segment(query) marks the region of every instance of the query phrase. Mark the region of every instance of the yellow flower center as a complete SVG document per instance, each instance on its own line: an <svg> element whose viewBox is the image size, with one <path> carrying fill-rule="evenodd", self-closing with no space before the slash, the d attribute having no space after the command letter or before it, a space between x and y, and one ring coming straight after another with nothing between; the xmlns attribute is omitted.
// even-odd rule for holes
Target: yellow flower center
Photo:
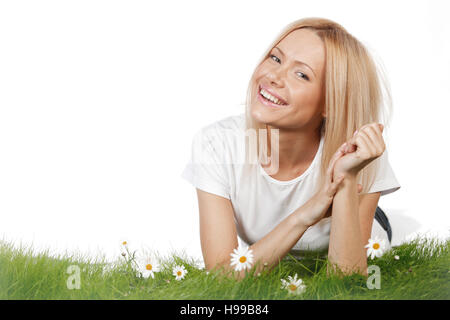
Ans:
<svg viewBox="0 0 450 320"><path fill-rule="evenodd" d="M182 272L181 271L177 271L177 276L181 276L182 274Z"/></svg>
<svg viewBox="0 0 450 320"><path fill-rule="evenodd" d="M379 243L374 243L373 245L373 249L379 249L380 247Z"/></svg>
<svg viewBox="0 0 450 320"><path fill-rule="evenodd" d="M152 270L152 265L151 264L147 264L146 267L147 270Z"/></svg>
<svg viewBox="0 0 450 320"><path fill-rule="evenodd" d="M294 291L298 288L297 287L295 284L291 284L288 286L289 290Z"/></svg>
<svg viewBox="0 0 450 320"><path fill-rule="evenodd" d="M245 258L247 257L244 256L240 257L239 261L242 263L245 263L247 259Z"/></svg>
<svg viewBox="0 0 450 320"><path fill-rule="evenodd" d="M123 243L123 245L127 245L127 241L123 241L122 245Z"/></svg>

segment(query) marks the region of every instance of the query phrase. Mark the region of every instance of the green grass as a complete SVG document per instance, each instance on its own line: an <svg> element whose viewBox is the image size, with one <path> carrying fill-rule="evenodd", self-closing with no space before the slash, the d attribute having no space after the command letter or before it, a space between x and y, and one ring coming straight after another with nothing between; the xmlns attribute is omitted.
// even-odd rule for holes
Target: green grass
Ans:
<svg viewBox="0 0 450 320"><path fill-rule="evenodd" d="M161 272L155 273L155 278L138 278L122 256L109 271L103 274L106 259L88 260L79 256L50 256L48 250L38 253L23 246L16 248L10 243L0 240L0 299L198 299L202 300L243 299L425 299L450 299L450 240L440 241L433 239L416 239L392 249L379 258L368 260L368 265L377 265L381 272L380 289L368 289L365 277L356 274L344 277L326 276L326 252L310 252L298 261L289 256L270 272L264 272L259 276L248 275L240 281L225 277L213 272L206 274L205 270L198 269L194 260L184 255L172 255L166 258L161 258ZM303 279L307 287L302 295L291 295L281 287L281 279L296 273ZM66 283L69 276L66 269L71 265L80 266L80 289L68 289ZM172 274L172 267L178 264L186 266L188 273L183 280L177 282ZM399 256L399 260L394 259L395 254Z"/></svg>

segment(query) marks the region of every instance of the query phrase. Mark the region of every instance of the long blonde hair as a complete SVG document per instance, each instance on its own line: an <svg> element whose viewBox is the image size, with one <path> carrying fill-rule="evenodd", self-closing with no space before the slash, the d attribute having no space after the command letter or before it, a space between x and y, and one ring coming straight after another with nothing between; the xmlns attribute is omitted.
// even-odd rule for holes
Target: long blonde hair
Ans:
<svg viewBox="0 0 450 320"><path fill-rule="evenodd" d="M374 122L383 123L385 135L390 121L392 110L392 100L388 83L381 64L376 64L374 59L364 45L337 23L327 19L311 17L294 21L285 27L272 43L257 64L257 67L265 60L272 49L286 36L295 29L306 28L312 31L322 39L326 50L324 94L326 119L322 122L321 131L324 135L324 141L321 159L320 176L316 187L321 185L325 176L328 165L332 156L341 145L352 137L353 133L363 125ZM376 159L360 171L357 178L363 186L362 193L367 193L374 181L379 161ZM246 129L254 129L257 134L257 141L259 141L259 129L266 129L266 125L255 121L251 115L251 105L253 76L252 75L247 92L245 117L246 121Z"/></svg>

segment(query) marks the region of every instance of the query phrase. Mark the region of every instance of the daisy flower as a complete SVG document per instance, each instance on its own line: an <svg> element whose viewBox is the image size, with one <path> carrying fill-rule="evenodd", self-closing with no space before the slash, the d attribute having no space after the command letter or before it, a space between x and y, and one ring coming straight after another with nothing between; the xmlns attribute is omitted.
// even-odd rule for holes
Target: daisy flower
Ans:
<svg viewBox="0 0 450 320"><path fill-rule="evenodd" d="M231 253L231 261L230 265L232 266L235 265L235 271L240 271L244 269L250 269L253 262L253 254L252 250L247 247L239 247L238 249L234 249L234 253Z"/></svg>
<svg viewBox="0 0 450 320"><path fill-rule="evenodd" d="M188 272L185 268L184 266L180 266L178 265L173 268L173 275L176 277L175 280L179 280L183 279Z"/></svg>
<svg viewBox="0 0 450 320"><path fill-rule="evenodd" d="M144 278L148 278L150 275L153 279L154 277L154 272L158 272L160 271L160 267L158 261L155 259L148 257L146 258L141 260L138 265L139 266L139 270L142 275Z"/></svg>
<svg viewBox="0 0 450 320"><path fill-rule="evenodd" d="M120 249L122 252L122 256L126 256L127 253L125 252L128 252L128 242L124 240L120 242Z"/></svg>
<svg viewBox="0 0 450 320"><path fill-rule="evenodd" d="M299 294L303 293L306 288L306 287L303 283L302 279L297 279L297 274L295 274L294 277L290 276L288 276L288 281L281 279L282 285L281 289L287 289L290 294Z"/></svg>
<svg viewBox="0 0 450 320"><path fill-rule="evenodd" d="M380 257L383 255L385 248L385 240L381 240L378 238L374 238L376 239L369 239L369 243L364 247L367 248L368 248L367 253L367 257L371 256L371 259L374 259L375 255L376 257Z"/></svg>

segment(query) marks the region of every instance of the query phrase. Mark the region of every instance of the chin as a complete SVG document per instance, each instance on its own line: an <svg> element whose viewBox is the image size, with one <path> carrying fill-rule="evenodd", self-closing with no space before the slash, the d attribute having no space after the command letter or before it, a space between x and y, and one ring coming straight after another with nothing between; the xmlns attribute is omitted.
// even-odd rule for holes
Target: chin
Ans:
<svg viewBox="0 0 450 320"><path fill-rule="evenodd" d="M256 121L262 123L267 124L271 119L270 115L267 115L265 111L264 113L264 110L261 110L261 108L257 106L252 106L251 111L251 117Z"/></svg>
<svg viewBox="0 0 450 320"><path fill-rule="evenodd" d="M264 124L271 125L275 125L277 121L278 120L279 120L281 115L268 109L263 106L256 104L251 107L251 111L250 113L252 118L256 121Z"/></svg>

